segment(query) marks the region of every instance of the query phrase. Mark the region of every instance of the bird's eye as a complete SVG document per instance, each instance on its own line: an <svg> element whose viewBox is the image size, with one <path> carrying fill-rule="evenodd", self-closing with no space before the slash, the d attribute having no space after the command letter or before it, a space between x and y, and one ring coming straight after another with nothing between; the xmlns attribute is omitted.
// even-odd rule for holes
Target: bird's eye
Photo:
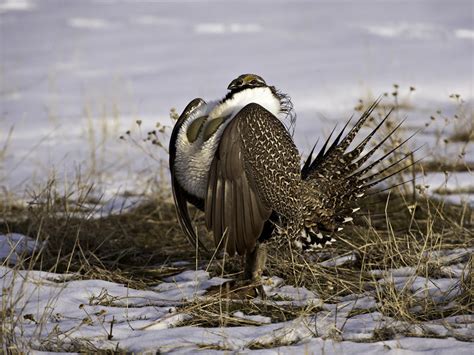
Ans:
<svg viewBox="0 0 474 355"><path fill-rule="evenodd" d="M257 80L254 79L250 81L250 84L255 85L258 83Z"/></svg>

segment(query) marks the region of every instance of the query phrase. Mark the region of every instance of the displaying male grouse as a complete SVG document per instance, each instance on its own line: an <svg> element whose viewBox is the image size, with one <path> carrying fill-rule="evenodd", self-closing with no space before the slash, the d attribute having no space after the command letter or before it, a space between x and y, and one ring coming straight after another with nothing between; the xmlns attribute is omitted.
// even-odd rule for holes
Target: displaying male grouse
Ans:
<svg viewBox="0 0 474 355"><path fill-rule="evenodd" d="M259 75L245 74L232 81L228 87L229 93L220 101L207 103L201 99L195 99L188 104L175 125L170 142L170 164L173 192L179 221L185 234L192 243L202 245L195 233L189 214L187 203L191 203L204 212L207 229L213 232L215 244L224 248L231 255L237 254L246 256L244 277L258 282L265 262L266 250L263 242L272 237L303 249L319 248L332 241L341 224L351 220L350 214L357 210L355 202L370 188L386 178L382 173L388 169L371 172L374 167L395 151L397 147L367 166L363 166L393 131L363 156L362 151L386 119L388 114L373 131L354 148L348 152L349 146L376 106L377 101L365 111L353 127L344 135L346 125L330 145L330 137L313 160L312 152L301 169L300 155L287 128L280 120L292 110L288 97L267 84ZM400 162L405 156L389 167Z"/></svg>

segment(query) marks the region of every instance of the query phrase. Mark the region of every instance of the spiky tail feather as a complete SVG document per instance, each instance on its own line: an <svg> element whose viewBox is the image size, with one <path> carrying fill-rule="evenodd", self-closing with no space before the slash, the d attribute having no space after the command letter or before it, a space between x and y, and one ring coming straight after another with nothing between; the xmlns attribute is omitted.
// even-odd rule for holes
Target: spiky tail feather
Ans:
<svg viewBox="0 0 474 355"><path fill-rule="evenodd" d="M313 187L314 195L314 205L310 207L309 220L305 220L305 226L299 234L295 243L305 249L319 248L332 242L334 234L343 228L344 223L352 221L351 215L359 210L357 203L366 193L369 189L391 177L400 173L407 169L418 161L405 165L401 164L415 152L410 152L389 165L378 170L374 171L383 162L389 157L399 152L401 148L412 138L414 134L368 165L364 165L398 130L404 121L400 122L390 132L365 154L363 154L365 148L379 130L387 121L392 111L392 109L353 150L346 152L381 100L377 99L362 115L345 136L344 132L352 119L347 122L331 144L330 141L335 129L331 133L314 159L313 155L316 144L311 151L302 168L301 174L303 180ZM401 184L399 183L389 187L389 189ZM396 170L386 175L391 169Z"/></svg>

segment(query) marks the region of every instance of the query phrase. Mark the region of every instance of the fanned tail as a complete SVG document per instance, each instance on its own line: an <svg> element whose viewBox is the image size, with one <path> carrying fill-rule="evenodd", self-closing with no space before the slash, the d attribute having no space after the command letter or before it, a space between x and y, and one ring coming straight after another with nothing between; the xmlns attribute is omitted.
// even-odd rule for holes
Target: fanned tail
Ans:
<svg viewBox="0 0 474 355"><path fill-rule="evenodd" d="M351 120L347 122L331 144L331 138L335 130L333 130L314 159L313 158L315 146L311 151L302 168L301 173L304 182L313 195L313 199L307 208L305 220L305 225L295 243L305 249L319 248L332 242L334 233L342 229L345 223L352 221L351 213L358 212L357 201L365 195L369 189L404 171L419 161L412 161L406 165L406 160L412 157L416 150L399 157L400 150L417 132L401 142L380 157L366 165L370 158L398 131L404 120L399 123L392 129L376 144L364 154L368 144L389 118L392 111L391 109L363 140L352 150L347 150L380 102L380 97L365 110L353 127L344 135L345 131ZM380 165L395 156L390 164L379 169ZM401 185L397 183L387 189Z"/></svg>

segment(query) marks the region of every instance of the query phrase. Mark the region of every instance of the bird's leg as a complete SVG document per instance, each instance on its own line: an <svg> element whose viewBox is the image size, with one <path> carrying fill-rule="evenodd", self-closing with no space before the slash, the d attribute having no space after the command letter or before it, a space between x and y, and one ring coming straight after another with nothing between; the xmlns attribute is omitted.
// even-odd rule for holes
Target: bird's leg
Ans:
<svg viewBox="0 0 474 355"><path fill-rule="evenodd" d="M255 247L253 251L246 253L246 258L244 272L244 280L250 280L257 285L256 290L263 300L266 298L261 279L266 260L267 254L267 250L266 245L257 242Z"/></svg>
<svg viewBox="0 0 474 355"><path fill-rule="evenodd" d="M262 282L262 275L265 264L267 253L267 249L265 244L259 244L258 241L253 251L245 253L245 262L243 280L235 281L236 280L229 281L226 285L226 289L223 294L225 297L252 298L259 296L263 299L267 299L265 294ZM221 285L218 292L222 293L222 285Z"/></svg>
<svg viewBox="0 0 474 355"><path fill-rule="evenodd" d="M244 273L244 279L251 280L260 280L263 272L263 270L266 260L267 253L266 252L266 245L257 242L255 247L253 251L246 253L246 257Z"/></svg>

